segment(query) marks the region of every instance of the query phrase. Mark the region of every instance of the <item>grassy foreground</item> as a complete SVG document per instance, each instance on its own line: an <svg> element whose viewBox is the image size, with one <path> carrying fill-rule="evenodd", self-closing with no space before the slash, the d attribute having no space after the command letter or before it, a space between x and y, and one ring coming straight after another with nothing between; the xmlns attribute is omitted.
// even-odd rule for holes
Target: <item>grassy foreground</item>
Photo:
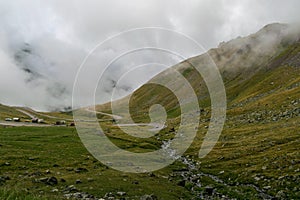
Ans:
<svg viewBox="0 0 300 200"><path fill-rule="evenodd" d="M154 194L163 199L175 199L179 197L189 197L189 192L182 187L177 186L176 182L170 183L167 178L162 174L167 174L164 171L155 173L155 175L149 174L128 174L109 169L91 156L84 147L78 137L74 128L58 127L41 128L31 127L0 127L0 151L1 155L0 164L0 177L8 176L9 180L1 183L0 199L38 199L42 198L55 199L62 198L64 193L68 192L68 186L75 185L77 190L86 192L98 197L104 197L106 193L111 192L115 194L118 192L124 192L133 199L148 194ZM55 177L59 183L56 184L45 183L39 180L46 177Z"/></svg>
<svg viewBox="0 0 300 200"><path fill-rule="evenodd" d="M49 127L45 128L29 127L0 127L0 178L10 177L6 180L1 182L0 191L0 199L65 199L68 194L78 191L94 195L99 198L111 193L117 198L121 198L118 192L126 192L125 199L139 199L146 194L153 194L160 199L192 199L194 194L189 183L180 184L182 177L174 175L179 171L185 170L186 166L178 161L166 168L149 174L129 174L110 169L93 158L87 151L80 141L74 128L68 127ZM298 117L290 120L285 120L280 123L270 123L262 125L242 125L232 128L228 125L214 149L205 159L197 160L197 153L202 140L200 134L185 156L201 162L199 172L218 177L226 184L219 183L209 176L200 176L201 187L196 188L201 192L208 186L215 188L215 190L229 198L248 199L261 199L260 194L250 184L256 186L272 196L280 194L282 198L295 199L299 196L300 167L299 152L300 141L299 128L295 130L295 124L300 121ZM138 143L131 150L127 139L122 141L122 137L110 135L112 141L120 146L127 146L129 150L135 151L137 149L145 149L145 143ZM55 177L58 183L47 182L43 179ZM274 130L280 130L282 135L274 134ZM103 126L111 127L110 123ZM153 147L148 145L149 149Z"/></svg>

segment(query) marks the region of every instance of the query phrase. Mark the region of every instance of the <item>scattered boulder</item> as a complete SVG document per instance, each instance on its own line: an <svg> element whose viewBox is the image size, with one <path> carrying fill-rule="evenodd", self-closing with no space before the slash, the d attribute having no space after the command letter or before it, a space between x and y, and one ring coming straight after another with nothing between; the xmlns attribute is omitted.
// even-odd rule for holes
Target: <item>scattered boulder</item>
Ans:
<svg viewBox="0 0 300 200"><path fill-rule="evenodd" d="M96 199L93 195L83 192L76 192L74 193L69 193L64 195L64 197L66 197L68 199L76 199L91 200L96 200L97 198Z"/></svg>
<svg viewBox="0 0 300 200"><path fill-rule="evenodd" d="M6 162L1 165L2 166L10 166L12 165L8 162Z"/></svg>
<svg viewBox="0 0 300 200"><path fill-rule="evenodd" d="M264 186L263 189L267 190L271 189L271 186Z"/></svg>
<svg viewBox="0 0 300 200"><path fill-rule="evenodd" d="M33 161L37 159L38 158L30 157L29 156L28 160Z"/></svg>
<svg viewBox="0 0 300 200"><path fill-rule="evenodd" d="M125 196L126 194L126 192L119 191L118 193L117 191L117 195L120 196Z"/></svg>
<svg viewBox="0 0 300 200"><path fill-rule="evenodd" d="M58 181L56 177L47 177L45 178L41 178L37 180L37 182L41 182L46 184L49 185L54 186L52 185L57 185L58 183Z"/></svg>
<svg viewBox="0 0 300 200"><path fill-rule="evenodd" d="M173 127L171 128L170 128L169 132L175 132L175 128Z"/></svg>
<svg viewBox="0 0 300 200"><path fill-rule="evenodd" d="M36 171L30 174L28 175L32 177L42 176L43 174L43 173L39 171Z"/></svg>
<svg viewBox="0 0 300 200"><path fill-rule="evenodd" d="M51 189L51 192L58 192L60 191L56 188L55 187L52 191Z"/></svg>
<svg viewBox="0 0 300 200"><path fill-rule="evenodd" d="M150 176L148 177L155 177L155 174L152 172L151 171L148 175Z"/></svg>
<svg viewBox="0 0 300 200"><path fill-rule="evenodd" d="M85 168L78 168L76 169L75 170L76 173L88 172L89 171Z"/></svg>
<svg viewBox="0 0 300 200"><path fill-rule="evenodd" d="M64 191L66 193L74 192L78 192L78 190L74 185L70 185L66 187Z"/></svg>
<svg viewBox="0 0 300 200"><path fill-rule="evenodd" d="M211 196L212 196L214 192L214 188L210 186L206 186L204 191L206 195Z"/></svg>
<svg viewBox="0 0 300 200"><path fill-rule="evenodd" d="M68 167L64 169L66 169L66 171L73 171L74 169L70 167Z"/></svg>
<svg viewBox="0 0 300 200"><path fill-rule="evenodd" d="M187 180L182 180L178 182L177 185L183 187L185 187L186 181Z"/></svg>
<svg viewBox="0 0 300 200"><path fill-rule="evenodd" d="M275 197L279 199L286 199L286 195L284 191L282 190L280 190L276 195Z"/></svg>
<svg viewBox="0 0 300 200"><path fill-rule="evenodd" d="M145 195L140 198L140 200L158 200L157 196L156 196L153 194L149 195Z"/></svg>
<svg viewBox="0 0 300 200"><path fill-rule="evenodd" d="M58 183L58 181L56 177L51 177L47 179L46 184L51 185L57 185Z"/></svg>
<svg viewBox="0 0 300 200"><path fill-rule="evenodd" d="M104 199L106 199L113 198L114 200L115 195L111 192L107 193L106 193L104 197Z"/></svg>
<svg viewBox="0 0 300 200"><path fill-rule="evenodd" d="M92 178L87 178L88 183L89 182L93 182L95 180Z"/></svg>
<svg viewBox="0 0 300 200"><path fill-rule="evenodd" d="M5 184L6 181L11 179L10 178L9 176L0 176L0 186L4 184Z"/></svg>

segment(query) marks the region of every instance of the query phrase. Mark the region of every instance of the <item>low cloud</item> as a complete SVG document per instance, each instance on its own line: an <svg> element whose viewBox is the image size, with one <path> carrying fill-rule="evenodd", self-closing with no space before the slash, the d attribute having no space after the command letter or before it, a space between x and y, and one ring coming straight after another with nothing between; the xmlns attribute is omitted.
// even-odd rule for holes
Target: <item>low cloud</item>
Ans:
<svg viewBox="0 0 300 200"><path fill-rule="evenodd" d="M102 0L46 1L22 0L0 1L0 72L1 76L0 83L0 103L27 106L42 110L60 110L71 106L73 84L78 70L83 60L95 46L109 37L122 31L140 27L163 27L184 33L192 37L207 49L217 46L220 42L255 32L266 24L275 22L292 23L298 22L300 2L296 0L281 1L277 0L247 0L243 1L235 0L195 1L172 0L162 1L157 0L145 1L131 0L127 1L119 0L106 1ZM126 59L112 67L105 73L104 82L99 88L97 102L101 103L111 100L110 91L116 89L116 98L123 96L131 92L154 75L164 69L167 66L147 65L141 70L137 70L119 80L122 75L142 63L151 63L154 56L160 56L156 53L151 52L138 55L140 59L133 63ZM149 38L145 35L129 41L124 40L114 43L121 48L129 48L139 43L147 44ZM114 49L104 48L98 55L104 59L118 54ZM87 82L82 86L82 90L95 85L95 80L89 80L90 74L86 74ZM181 59L175 58L169 58L164 62L170 66ZM171 45L176 45L176 41L170 39L164 43ZM96 67L105 68L99 63L95 63ZM185 52L187 56L190 52ZM84 104L89 104L87 100Z"/></svg>

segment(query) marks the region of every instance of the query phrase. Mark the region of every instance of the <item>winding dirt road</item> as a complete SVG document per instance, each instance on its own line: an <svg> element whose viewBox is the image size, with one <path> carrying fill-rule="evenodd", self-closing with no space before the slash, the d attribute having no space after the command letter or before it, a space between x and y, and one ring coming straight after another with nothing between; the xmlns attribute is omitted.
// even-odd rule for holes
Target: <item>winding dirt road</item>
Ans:
<svg viewBox="0 0 300 200"><path fill-rule="evenodd" d="M153 132L162 130L162 129L166 127L165 122L164 124L156 123L133 123L129 124L115 124L114 126L122 127L126 127L143 126L149 126L154 128L150 128L149 131L153 131ZM86 108L86 111L95 113L105 115L111 117L116 120L119 120L123 118L122 116L111 114L98 111L92 110L90 109L92 108Z"/></svg>

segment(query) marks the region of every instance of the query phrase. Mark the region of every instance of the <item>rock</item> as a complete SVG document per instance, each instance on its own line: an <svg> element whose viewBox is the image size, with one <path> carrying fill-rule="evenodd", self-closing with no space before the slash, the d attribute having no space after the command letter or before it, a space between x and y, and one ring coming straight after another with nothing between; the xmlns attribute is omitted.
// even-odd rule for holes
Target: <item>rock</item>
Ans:
<svg viewBox="0 0 300 200"><path fill-rule="evenodd" d="M36 182L41 182L45 183L48 179L46 176L45 178L41 178L36 180Z"/></svg>
<svg viewBox="0 0 300 200"><path fill-rule="evenodd" d="M5 183L6 181L11 179L9 178L11 177L5 176L0 176L0 185L6 184Z"/></svg>
<svg viewBox="0 0 300 200"><path fill-rule="evenodd" d="M44 177L46 178L41 178L36 181L37 182L41 182L46 184L49 185L54 186L52 185L57 185L58 182L56 177Z"/></svg>
<svg viewBox="0 0 300 200"><path fill-rule="evenodd" d="M66 197L68 199L77 199L90 200L94 200L98 199L94 197L94 196L87 193L81 192L77 192L73 193L65 194L64 197Z"/></svg>
<svg viewBox="0 0 300 200"><path fill-rule="evenodd" d="M51 173L49 169L48 168L45 172L46 174L50 174Z"/></svg>
<svg viewBox="0 0 300 200"><path fill-rule="evenodd" d="M107 193L106 193L104 197L104 199L107 199L112 197L113 198L116 196L111 192Z"/></svg>
<svg viewBox="0 0 300 200"><path fill-rule="evenodd" d="M126 194L126 192L119 191L118 193L117 191L117 195L120 196L125 196Z"/></svg>
<svg viewBox="0 0 300 200"><path fill-rule="evenodd" d="M79 179L78 178L75 182L75 184L79 184L83 182Z"/></svg>
<svg viewBox="0 0 300 200"><path fill-rule="evenodd" d="M267 190L271 189L271 186L264 186L263 189Z"/></svg>
<svg viewBox="0 0 300 200"><path fill-rule="evenodd" d="M58 182L56 177L51 177L47 179L46 184L51 185L57 185Z"/></svg>
<svg viewBox="0 0 300 200"><path fill-rule="evenodd" d="M73 171L74 169L70 167L65 168L66 171Z"/></svg>
<svg viewBox="0 0 300 200"><path fill-rule="evenodd" d="M1 177L0 176L0 180L2 177L2 179L6 180L10 180L10 177L8 176L3 176Z"/></svg>
<svg viewBox="0 0 300 200"><path fill-rule="evenodd" d="M69 192L78 192L78 189L73 185L69 185L69 187L68 185L64 191Z"/></svg>
<svg viewBox="0 0 300 200"><path fill-rule="evenodd" d="M60 182L64 182L62 183L66 182L66 180L62 178L61 177Z"/></svg>
<svg viewBox="0 0 300 200"><path fill-rule="evenodd" d="M139 182L137 181L132 181L132 184L139 184Z"/></svg>
<svg viewBox="0 0 300 200"><path fill-rule="evenodd" d="M39 171L37 171L32 173L28 176L36 177L37 176L42 176L43 174Z"/></svg>
<svg viewBox="0 0 300 200"><path fill-rule="evenodd" d="M75 170L76 173L88 172L89 171L85 168L78 168L76 169Z"/></svg>
<svg viewBox="0 0 300 200"><path fill-rule="evenodd" d="M254 176L255 181L259 181L260 179L260 178L256 176L255 178Z"/></svg>
<svg viewBox="0 0 300 200"><path fill-rule="evenodd" d="M206 186L204 191L206 195L212 196L214 192L214 188L210 186Z"/></svg>
<svg viewBox="0 0 300 200"><path fill-rule="evenodd" d="M140 198L140 200L158 200L158 198L153 194L149 195L145 195Z"/></svg>
<svg viewBox="0 0 300 200"><path fill-rule="evenodd" d="M92 178L87 178L88 183L89 182L93 182L95 180Z"/></svg>
<svg viewBox="0 0 300 200"><path fill-rule="evenodd" d="M71 194L64 194L64 197L67 199L73 198L72 197L73 194L69 193Z"/></svg>
<svg viewBox="0 0 300 200"><path fill-rule="evenodd" d="M6 181L2 179L0 179L0 187L2 184L3 186Z"/></svg>
<svg viewBox="0 0 300 200"><path fill-rule="evenodd" d="M185 180L182 180L178 182L177 185L183 187L185 186L186 182Z"/></svg>
<svg viewBox="0 0 300 200"><path fill-rule="evenodd" d="M281 199L285 199L286 197L285 192L282 190L280 190L276 195L275 197Z"/></svg>
<svg viewBox="0 0 300 200"><path fill-rule="evenodd" d="M175 132L175 128L173 127L168 131L171 132Z"/></svg>
<svg viewBox="0 0 300 200"><path fill-rule="evenodd" d="M56 192L60 191L56 188L52 190L50 191L52 192Z"/></svg>

